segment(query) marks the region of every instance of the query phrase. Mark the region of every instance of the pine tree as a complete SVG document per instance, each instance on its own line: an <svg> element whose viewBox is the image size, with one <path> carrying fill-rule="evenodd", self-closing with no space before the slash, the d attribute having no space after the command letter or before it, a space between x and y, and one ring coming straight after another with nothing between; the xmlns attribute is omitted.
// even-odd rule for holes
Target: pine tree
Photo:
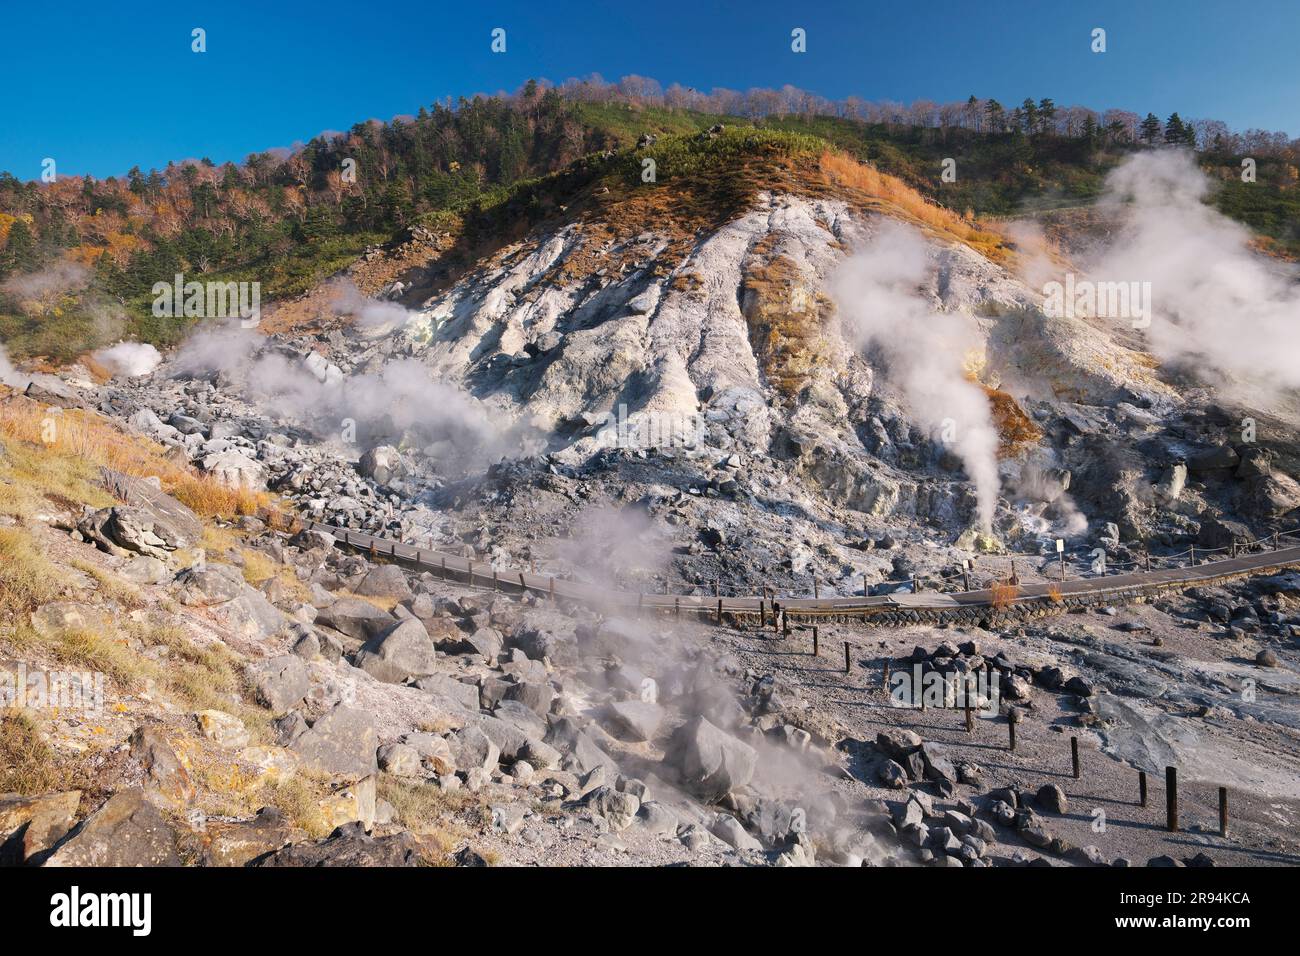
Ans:
<svg viewBox="0 0 1300 956"><path fill-rule="evenodd" d="M1170 116L1166 122L1164 130L1164 139L1167 144L1178 145L1185 143L1185 127L1178 113L1174 112Z"/></svg>
<svg viewBox="0 0 1300 956"><path fill-rule="evenodd" d="M1161 124L1157 117L1152 113L1148 113L1146 117L1141 123L1139 129L1139 135L1142 140L1149 144L1154 144L1157 138L1161 133Z"/></svg>

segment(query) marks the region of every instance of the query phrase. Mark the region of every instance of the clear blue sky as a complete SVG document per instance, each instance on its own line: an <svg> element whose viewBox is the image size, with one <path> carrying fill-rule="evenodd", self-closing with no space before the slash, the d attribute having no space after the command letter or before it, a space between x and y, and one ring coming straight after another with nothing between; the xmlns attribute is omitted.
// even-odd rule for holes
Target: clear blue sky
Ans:
<svg viewBox="0 0 1300 956"><path fill-rule="evenodd" d="M514 89L530 77L561 80L597 72L610 81L632 72L697 88L796 85L832 98L953 100L974 94L1016 104L1026 96L1075 105L1222 119L1235 128L1260 127L1300 134L1300 0L867 0L809 3L624 0L617 3L544 0L498 4L346 0L172 3L11 2L0 20L0 167L26 180L39 176L41 159L54 156L61 174L108 175L203 155L221 163L368 119L406 114L445 96ZM1108 53L1090 53L1090 30L1107 29ZM807 29L808 53L790 52L790 30ZM507 53L490 53L490 30L507 29ZM192 54L190 30L206 28L208 53Z"/></svg>

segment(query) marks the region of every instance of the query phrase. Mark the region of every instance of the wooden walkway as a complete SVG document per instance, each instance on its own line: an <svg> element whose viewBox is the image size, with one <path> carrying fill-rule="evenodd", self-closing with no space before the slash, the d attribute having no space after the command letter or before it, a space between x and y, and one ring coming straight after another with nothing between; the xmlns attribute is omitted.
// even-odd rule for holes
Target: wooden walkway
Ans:
<svg viewBox="0 0 1300 956"><path fill-rule="evenodd" d="M530 593L619 613L638 612L684 614L700 617L725 615L770 616L774 600L756 596L711 596L630 593L515 569L505 570L461 556L415 547L390 539L316 523L306 523L308 529L328 534L339 544L450 580L508 593ZM1187 566L1018 586L1015 595L998 606L1044 605L1053 602L1053 591L1064 598L1146 590L1187 588L1226 578L1271 573L1300 564L1300 545L1263 551ZM862 597L782 598L776 602L791 617L809 618L845 616L864 617L904 610L940 611L994 606L993 591L989 588L958 592L925 592Z"/></svg>

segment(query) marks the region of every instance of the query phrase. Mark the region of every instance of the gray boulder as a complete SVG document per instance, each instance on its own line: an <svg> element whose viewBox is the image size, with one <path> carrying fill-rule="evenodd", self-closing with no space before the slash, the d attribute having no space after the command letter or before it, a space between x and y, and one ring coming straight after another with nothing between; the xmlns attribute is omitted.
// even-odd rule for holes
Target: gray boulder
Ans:
<svg viewBox="0 0 1300 956"><path fill-rule="evenodd" d="M306 666L301 658L292 654L286 654L248 665L248 675L259 703L277 713L282 713L293 709L301 703L310 691L310 682Z"/></svg>
<svg viewBox="0 0 1300 956"><path fill-rule="evenodd" d="M734 789L746 785L752 778L757 760L755 749L721 730L702 717L697 717L681 727L674 736L669 756L680 772L684 783L703 799L714 801L719 800Z"/></svg>
<svg viewBox="0 0 1300 956"><path fill-rule="evenodd" d="M414 617L395 623L382 634L365 645L356 655L354 664L384 683L402 683L413 677L423 677L433 673L438 669L435 647L423 623Z"/></svg>
<svg viewBox="0 0 1300 956"><path fill-rule="evenodd" d="M377 770L376 750L378 745L377 733L369 715L357 709L339 703L295 738L290 745L307 763L326 773L355 780L374 774Z"/></svg>

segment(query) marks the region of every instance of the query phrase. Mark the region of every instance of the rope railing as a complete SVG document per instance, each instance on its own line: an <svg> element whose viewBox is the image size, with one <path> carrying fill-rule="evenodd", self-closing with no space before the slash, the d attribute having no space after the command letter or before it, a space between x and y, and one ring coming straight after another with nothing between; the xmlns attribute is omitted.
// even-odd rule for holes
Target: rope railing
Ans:
<svg viewBox="0 0 1300 956"><path fill-rule="evenodd" d="M821 591L823 582L815 579L802 595L765 585L760 594L725 593L720 579L713 578L712 595L706 581L694 588L705 593L630 592L547 574L500 568L467 554L463 557L358 532L311 523L307 527L326 532L336 541L367 553L374 559L384 558L408 563L446 579L497 592L534 593L555 603L559 600L641 612L685 614L722 623L724 615L757 616L776 625L778 607L783 612L782 620L789 626L788 615L814 618L828 615L868 616L899 609L897 590L892 594L869 594L871 589L864 577L862 595L839 596L832 587L823 598ZM1258 573L1271 568L1300 565L1300 546L1290 546L1276 561L1205 561L1203 565L1223 565L1219 573L1228 576ZM956 599L958 607L1000 606L991 587L945 593L928 604L907 602L913 608L945 609ZM1057 581L1030 583L1014 595L1011 603L1031 604L1058 599L1054 594ZM1059 585L1074 594L1107 593L1117 587L1103 582L1114 575L1075 578ZM1203 571L1192 573L1187 565L1160 569L1167 576L1151 582L1152 588L1205 580ZM1295 537L1290 531L1249 543L1272 544L1275 551L1280 549L1281 539ZM1186 576L1168 576L1167 571L1188 568ZM1204 549L1202 553L1219 553L1231 548ZM1009 559L1026 557L1025 555L998 556ZM913 579L913 590L918 590L918 578ZM1130 588L1136 585L1128 581L1121 587Z"/></svg>

